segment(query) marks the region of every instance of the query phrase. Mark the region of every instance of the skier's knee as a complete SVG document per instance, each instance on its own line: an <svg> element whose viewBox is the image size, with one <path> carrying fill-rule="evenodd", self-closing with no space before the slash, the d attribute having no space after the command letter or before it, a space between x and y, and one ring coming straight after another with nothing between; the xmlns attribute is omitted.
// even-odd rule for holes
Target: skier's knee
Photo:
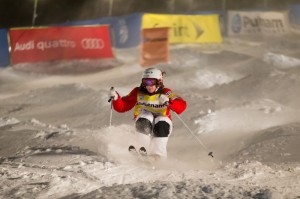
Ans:
<svg viewBox="0 0 300 199"><path fill-rule="evenodd" d="M136 131L142 133L147 134L151 134L152 130L152 123L147 119L143 118L139 118L136 122Z"/></svg>
<svg viewBox="0 0 300 199"><path fill-rule="evenodd" d="M157 137L168 137L170 133L170 124L165 121L160 121L156 123L154 127L154 135Z"/></svg>

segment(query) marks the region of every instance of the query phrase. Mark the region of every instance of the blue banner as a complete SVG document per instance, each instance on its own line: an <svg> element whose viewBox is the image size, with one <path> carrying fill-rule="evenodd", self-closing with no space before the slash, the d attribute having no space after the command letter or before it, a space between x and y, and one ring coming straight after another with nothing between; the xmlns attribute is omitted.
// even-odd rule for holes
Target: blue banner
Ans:
<svg viewBox="0 0 300 199"><path fill-rule="evenodd" d="M126 48L135 47L139 45L141 40L141 22L143 14L139 13L134 13L136 14L133 14L121 17L115 17L115 19L111 25L111 28L113 32L113 39L114 47L119 48Z"/></svg>
<svg viewBox="0 0 300 199"><path fill-rule="evenodd" d="M290 8L289 16L290 18L290 22L292 26L298 29L300 29L300 4L295 4L297 5L291 5Z"/></svg>
<svg viewBox="0 0 300 199"><path fill-rule="evenodd" d="M10 57L8 45L7 30L8 29L0 29L0 67L3 66L8 66L10 63Z"/></svg>

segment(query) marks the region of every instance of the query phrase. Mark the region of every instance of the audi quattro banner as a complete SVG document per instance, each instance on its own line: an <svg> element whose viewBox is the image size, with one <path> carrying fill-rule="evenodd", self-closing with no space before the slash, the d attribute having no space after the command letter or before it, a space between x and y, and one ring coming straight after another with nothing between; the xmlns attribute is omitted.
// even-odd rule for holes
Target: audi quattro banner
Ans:
<svg viewBox="0 0 300 199"><path fill-rule="evenodd" d="M13 64L29 62L39 62L66 59L84 59L109 58L113 57L113 54L110 41L109 30L107 26L93 26L89 27L59 27L37 28L11 29L9 32L11 48L11 59Z"/></svg>
<svg viewBox="0 0 300 199"><path fill-rule="evenodd" d="M10 64L10 59L8 44L7 33L7 29L0 29L0 67L2 66L6 66Z"/></svg>
<svg viewBox="0 0 300 199"><path fill-rule="evenodd" d="M156 14L144 14L142 21L142 29L147 28L168 27L170 28L169 37L170 35L170 43L218 43L222 42L222 37L220 32L219 19L218 15L215 14L211 15L178 15Z"/></svg>
<svg viewBox="0 0 300 199"><path fill-rule="evenodd" d="M281 35L290 32L290 26L288 16L288 12L286 11L279 12L275 11L229 11L228 16L228 35L232 36L233 35L256 35L260 34L273 35Z"/></svg>
<svg viewBox="0 0 300 199"><path fill-rule="evenodd" d="M169 28L151 28L147 29L143 29L142 32L142 41L140 59L140 65L145 67L148 66L154 65L160 63L167 63L169 59L169 41L168 43L169 37Z"/></svg>

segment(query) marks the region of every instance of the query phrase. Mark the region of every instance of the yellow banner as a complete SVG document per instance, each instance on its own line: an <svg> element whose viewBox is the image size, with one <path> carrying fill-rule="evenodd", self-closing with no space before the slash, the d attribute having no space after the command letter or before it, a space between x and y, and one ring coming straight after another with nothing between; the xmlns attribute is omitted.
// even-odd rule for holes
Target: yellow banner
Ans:
<svg viewBox="0 0 300 199"><path fill-rule="evenodd" d="M219 18L217 14L207 15L179 15L157 14L144 14L142 20L142 28L168 27L170 28L169 37L169 42L172 43L218 43L222 42L222 38L220 30L219 22Z"/></svg>

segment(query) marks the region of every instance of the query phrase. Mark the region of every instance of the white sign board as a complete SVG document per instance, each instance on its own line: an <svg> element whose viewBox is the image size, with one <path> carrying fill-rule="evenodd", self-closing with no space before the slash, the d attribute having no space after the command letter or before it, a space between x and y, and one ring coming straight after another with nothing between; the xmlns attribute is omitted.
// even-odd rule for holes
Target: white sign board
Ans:
<svg viewBox="0 0 300 199"><path fill-rule="evenodd" d="M258 34L267 35L279 35L288 33L290 30L288 15L288 11L276 12L278 11L228 11L228 36L239 35L260 35Z"/></svg>

